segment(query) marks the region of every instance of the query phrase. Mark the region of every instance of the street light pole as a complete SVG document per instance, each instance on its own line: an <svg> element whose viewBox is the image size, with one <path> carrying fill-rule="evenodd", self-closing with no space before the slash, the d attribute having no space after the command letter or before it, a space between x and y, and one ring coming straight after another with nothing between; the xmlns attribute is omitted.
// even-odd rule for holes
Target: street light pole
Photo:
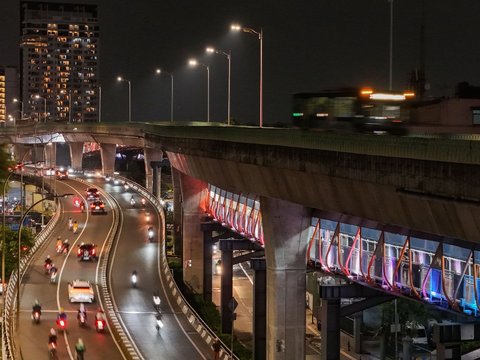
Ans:
<svg viewBox="0 0 480 360"><path fill-rule="evenodd" d="M390 4L390 37L389 58L389 90L392 91L393 83L393 4L394 0L388 0Z"/></svg>
<svg viewBox="0 0 480 360"><path fill-rule="evenodd" d="M121 82L123 81L128 83L128 91L129 105L128 103L129 111L129 122L131 122L131 81L123 78L124 77L118 76L117 79L117 81Z"/></svg>
<svg viewBox="0 0 480 360"><path fill-rule="evenodd" d="M14 103L18 103L17 102L21 104L21 115L20 120L23 120L24 116L24 105L23 101L20 100L16 98L14 98L13 101Z"/></svg>
<svg viewBox="0 0 480 360"><path fill-rule="evenodd" d="M200 65L204 67L207 71L207 123L211 122L210 121L210 74L209 65L203 64L205 63L200 63L196 60L194 59L189 60L189 66L195 66Z"/></svg>
<svg viewBox="0 0 480 360"><path fill-rule="evenodd" d="M35 99L43 99L44 101L44 123L48 122L47 121L47 110L46 99L45 97L41 97L41 96L37 94L36 96L35 94Z"/></svg>
<svg viewBox="0 0 480 360"><path fill-rule="evenodd" d="M242 31L246 33L254 34L254 35L258 36L260 48L259 50L260 54L260 67L259 71L260 75L259 84L259 127L262 128L263 126L263 30L261 27L259 32L251 28L241 26L237 24L231 24L231 30L236 31Z"/></svg>
<svg viewBox="0 0 480 360"><path fill-rule="evenodd" d="M230 120L231 116L230 112L231 106L231 50L226 51L222 50L218 50L211 47L207 47L206 50L209 53L214 53L223 55L227 58L228 64L228 82L227 103L227 124L229 127L230 123Z"/></svg>
<svg viewBox="0 0 480 360"><path fill-rule="evenodd" d="M159 74L164 73L170 76L171 80L171 88L170 107L170 122L173 123L173 116L174 92L174 82L173 73L169 72L163 71L159 68L156 69L156 74Z"/></svg>
<svg viewBox="0 0 480 360"><path fill-rule="evenodd" d="M98 98L99 96L98 103L98 122L101 122L101 117L102 99L102 87L100 86L98 86Z"/></svg>

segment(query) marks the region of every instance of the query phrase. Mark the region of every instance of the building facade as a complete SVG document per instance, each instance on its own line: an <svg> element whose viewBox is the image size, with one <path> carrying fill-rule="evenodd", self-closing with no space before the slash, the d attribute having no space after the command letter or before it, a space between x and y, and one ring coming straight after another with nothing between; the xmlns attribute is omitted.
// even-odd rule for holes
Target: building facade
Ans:
<svg viewBox="0 0 480 360"><path fill-rule="evenodd" d="M17 92L17 68L10 66L0 66L0 126L7 126L14 125L17 120L21 119L21 110L17 110L17 105L13 101Z"/></svg>
<svg viewBox="0 0 480 360"><path fill-rule="evenodd" d="M26 1L21 3L21 72L22 76L21 93L25 108L25 112L33 119L39 121L78 122L98 122L99 113L99 30L97 5L68 4Z"/></svg>

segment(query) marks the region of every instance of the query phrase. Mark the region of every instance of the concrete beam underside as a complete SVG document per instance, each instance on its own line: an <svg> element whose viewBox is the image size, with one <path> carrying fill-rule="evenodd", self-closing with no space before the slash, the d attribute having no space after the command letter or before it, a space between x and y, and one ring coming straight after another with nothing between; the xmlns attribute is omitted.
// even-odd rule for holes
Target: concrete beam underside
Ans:
<svg viewBox="0 0 480 360"><path fill-rule="evenodd" d="M428 233L451 237L479 243L480 222L474 220L480 217L480 205L473 202L454 201L417 195L400 191L395 187L376 183L375 177L358 180L326 176L316 171L314 164L309 172L289 170L285 168L260 166L234 161L217 159L167 152L172 166L185 173L227 190L238 193L251 193L301 204L316 209L326 210L342 214L349 214L385 224L392 224Z"/></svg>

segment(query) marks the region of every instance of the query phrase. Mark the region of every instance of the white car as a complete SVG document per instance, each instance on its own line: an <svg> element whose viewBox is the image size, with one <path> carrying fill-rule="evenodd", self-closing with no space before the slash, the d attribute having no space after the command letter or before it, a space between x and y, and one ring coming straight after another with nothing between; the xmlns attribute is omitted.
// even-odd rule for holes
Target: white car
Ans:
<svg viewBox="0 0 480 360"><path fill-rule="evenodd" d="M68 290L69 302L73 303L74 302L85 302L94 303L95 299L93 288L89 281L81 280L75 280L68 284Z"/></svg>

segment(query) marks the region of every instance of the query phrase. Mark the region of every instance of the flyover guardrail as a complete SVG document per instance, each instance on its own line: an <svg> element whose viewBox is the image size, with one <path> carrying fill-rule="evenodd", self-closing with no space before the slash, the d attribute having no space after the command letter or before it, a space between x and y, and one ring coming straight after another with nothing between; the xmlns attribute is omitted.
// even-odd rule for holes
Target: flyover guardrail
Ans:
<svg viewBox="0 0 480 360"><path fill-rule="evenodd" d="M11 275L4 293L4 311L2 321L2 360L13 360L18 358L22 358L20 349L16 342L17 338L16 331L18 325L12 318L16 312L19 305L16 300L16 295L19 290L17 287L18 273L15 269ZM60 217L61 211L61 204L56 198L56 210L49 222L35 238L35 243L26 255L20 260L20 283L35 254L42 246L49 237L56 225Z"/></svg>

